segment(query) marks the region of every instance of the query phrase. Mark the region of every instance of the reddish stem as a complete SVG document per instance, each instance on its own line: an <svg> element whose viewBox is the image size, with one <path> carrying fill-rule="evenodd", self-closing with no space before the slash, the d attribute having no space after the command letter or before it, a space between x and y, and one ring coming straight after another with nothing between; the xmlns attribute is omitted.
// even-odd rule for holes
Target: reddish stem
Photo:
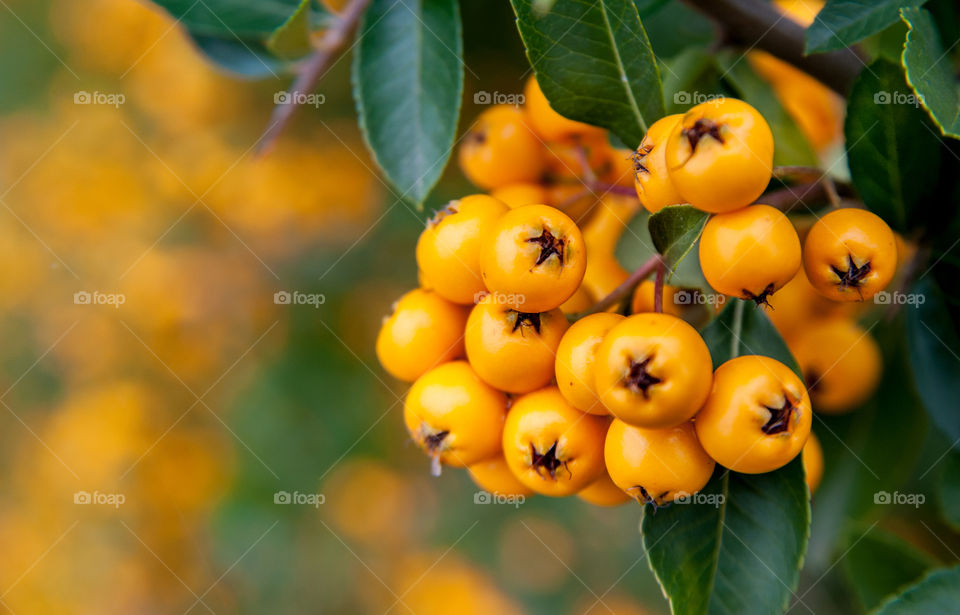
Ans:
<svg viewBox="0 0 960 615"><path fill-rule="evenodd" d="M606 296L591 307L583 312L571 316L571 320L575 320L591 314L602 312L623 300L633 292L640 282L647 278L650 274L663 267L661 255L657 254L652 256L637 269L622 283Z"/></svg>

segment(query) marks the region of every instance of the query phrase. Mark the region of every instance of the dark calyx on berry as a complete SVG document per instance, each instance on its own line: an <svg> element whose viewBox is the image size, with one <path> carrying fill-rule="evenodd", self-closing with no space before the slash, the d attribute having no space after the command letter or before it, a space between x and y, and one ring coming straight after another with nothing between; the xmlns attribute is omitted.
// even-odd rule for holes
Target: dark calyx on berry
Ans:
<svg viewBox="0 0 960 615"><path fill-rule="evenodd" d="M532 461L531 466L539 475L543 476L541 469L545 470L547 475L552 479L556 479L556 472L562 466L569 474L569 470L565 461L559 460L556 455L557 442L554 442L550 449L546 453L540 454L531 442L531 449Z"/></svg>
<svg viewBox="0 0 960 615"><path fill-rule="evenodd" d="M754 301L757 306L764 305L772 308L768 302L769 296L773 294L775 290L774 284L770 283L758 294L754 294L746 289L742 289L742 292L745 298Z"/></svg>
<svg viewBox="0 0 960 615"><path fill-rule="evenodd" d="M702 138L708 136L712 137L722 144L724 140L721 134L719 125L711 120L701 118L696 121L692 127L683 129L682 134L688 141L691 148L691 152L695 152L698 145Z"/></svg>
<svg viewBox="0 0 960 615"><path fill-rule="evenodd" d="M639 362L631 360L628 374L624 381L627 388L636 393L642 393L645 399L649 399L648 388L663 381L647 372L647 368L653 357L651 356Z"/></svg>
<svg viewBox="0 0 960 615"><path fill-rule="evenodd" d="M529 238L525 242L538 244L540 248L540 253L535 264L539 265L543 263L552 256L556 255L562 267L564 260L564 248L565 242L562 238L554 236L548 229L544 228L540 236Z"/></svg>
<svg viewBox="0 0 960 615"><path fill-rule="evenodd" d="M641 146L641 150L635 152L630 156L633 163L635 174L648 174L650 173L643 162L645 157L652 151L653 147L651 146Z"/></svg>
<svg viewBox="0 0 960 615"><path fill-rule="evenodd" d="M768 420L760 429L767 435L773 435L789 431L791 418L796 408L788 396L785 395L785 400L783 405L779 408L774 408L767 406L766 409L770 412L770 416Z"/></svg>
<svg viewBox="0 0 960 615"><path fill-rule="evenodd" d="M532 327L538 335L541 331L541 313L525 313L516 311L516 318L511 332L515 332L519 329L521 330L521 334L523 334L523 327Z"/></svg>
<svg viewBox="0 0 960 615"><path fill-rule="evenodd" d="M428 450L432 452L439 448L445 438L449 435L449 431L445 430L425 436L424 441Z"/></svg>
<svg viewBox="0 0 960 615"><path fill-rule="evenodd" d="M844 271L833 265L830 266L833 272L839 279L838 285L842 288L855 288L859 289L863 282L863 279L871 272L871 263L868 261L858 268L855 264L852 255L848 255L848 268Z"/></svg>
<svg viewBox="0 0 960 615"><path fill-rule="evenodd" d="M654 510L668 505L670 504L663 501L668 492L662 493L655 497L650 494L643 486L637 485L628 489L627 493L633 497L637 502L643 505L650 504L654 505Z"/></svg>

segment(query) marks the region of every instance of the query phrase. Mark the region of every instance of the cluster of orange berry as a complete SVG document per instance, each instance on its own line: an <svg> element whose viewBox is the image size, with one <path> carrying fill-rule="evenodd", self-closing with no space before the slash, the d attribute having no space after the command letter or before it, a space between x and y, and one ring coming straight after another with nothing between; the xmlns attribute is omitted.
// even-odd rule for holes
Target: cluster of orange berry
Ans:
<svg viewBox="0 0 960 615"><path fill-rule="evenodd" d="M554 113L533 80L528 82L525 108L493 107L483 114L460 152L460 164L471 180L492 192L454 200L432 218L418 240L416 254L422 286L401 297L376 340L378 357L388 373L413 384L405 399L404 420L413 439L432 459L437 473L441 464L466 468L479 487L500 495L576 495L598 505L615 505L630 499L662 506L704 488L718 463L736 472L761 473L778 469L800 454L811 435L812 407L806 384L787 365L766 356L739 356L715 368L707 345L676 304L652 300L664 287L651 282L637 287L628 316L612 311L584 310L582 299L609 292L629 275L614 263L609 227L637 209L605 199L592 218L580 213L584 231L565 210L572 200L543 198L551 187L573 185L574 166L591 175L590 184L634 185L640 203L653 213L669 205L687 204L713 214L702 231L699 256L704 276L715 291L768 306L775 292L802 273L799 234L786 216L774 207L754 204L772 178L773 138L765 119L747 103L732 99L714 100L652 124L638 150L620 157L630 163L625 174L616 163L598 167L595 160L616 160L603 132ZM842 209L824 216L807 232L803 266L816 291L838 301L863 300L881 289L891 280L897 259L893 234L879 218L862 210ZM820 458L808 464L809 481L823 469ZM552 156L567 168L562 174L548 164ZM599 262L612 274L605 276L591 272ZM573 312L589 312L570 326Z"/></svg>

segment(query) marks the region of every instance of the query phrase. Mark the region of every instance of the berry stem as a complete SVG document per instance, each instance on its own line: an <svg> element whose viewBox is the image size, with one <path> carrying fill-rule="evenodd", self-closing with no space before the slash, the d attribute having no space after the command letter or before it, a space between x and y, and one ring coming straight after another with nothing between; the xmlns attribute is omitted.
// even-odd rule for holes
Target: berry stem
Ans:
<svg viewBox="0 0 960 615"><path fill-rule="evenodd" d="M731 331L730 354L731 359L739 356L743 323L744 307L747 303L743 300L735 300L734 309L734 316Z"/></svg>
<svg viewBox="0 0 960 615"><path fill-rule="evenodd" d="M570 315L570 320L575 320L592 314L601 312L618 303L630 295L640 283L659 268L665 267L661 255L654 254L638 268L622 283L618 286L605 297L583 312L576 314Z"/></svg>
<svg viewBox="0 0 960 615"><path fill-rule="evenodd" d="M654 292L654 311L657 313L663 313L663 293L664 287L665 267L661 259L656 269Z"/></svg>
<svg viewBox="0 0 960 615"><path fill-rule="evenodd" d="M335 58L349 41L370 0L350 0L332 26L321 35L314 44L315 51L301 66L289 92L296 94L305 94L312 91L317 83L332 65ZM259 156L268 153L293 116L298 106L296 101L303 96L293 96L290 103L276 105L272 113L269 125L262 136L255 152Z"/></svg>
<svg viewBox="0 0 960 615"><path fill-rule="evenodd" d="M636 198L637 194L635 188L626 186L597 181L596 181L591 184L591 188L595 191L605 194L611 194Z"/></svg>

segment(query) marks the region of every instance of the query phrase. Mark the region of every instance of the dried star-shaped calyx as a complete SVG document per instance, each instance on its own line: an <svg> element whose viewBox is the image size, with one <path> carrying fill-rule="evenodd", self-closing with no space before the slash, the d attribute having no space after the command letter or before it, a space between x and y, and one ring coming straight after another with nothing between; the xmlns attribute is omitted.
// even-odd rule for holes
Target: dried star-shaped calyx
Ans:
<svg viewBox="0 0 960 615"><path fill-rule="evenodd" d="M627 388L636 393L642 393L645 399L649 399L649 394L648 389L652 386L662 382L662 380L650 374L647 368L654 357L650 356L639 362L631 360L628 374L624 380L624 383Z"/></svg>
<svg viewBox="0 0 960 615"><path fill-rule="evenodd" d="M655 497L650 494L643 486L637 485L628 489L627 493L639 503L643 505L652 504L655 509L663 507L667 505L663 500L668 493L668 492L662 493Z"/></svg>
<svg viewBox="0 0 960 615"><path fill-rule="evenodd" d="M522 335L524 327L532 327L538 335L541 331L541 313L527 313L515 311L515 320L511 332L516 332L519 328Z"/></svg>
<svg viewBox="0 0 960 615"><path fill-rule="evenodd" d="M704 137L708 136L712 137L722 144L725 143L720 131L720 125L708 119L702 118L696 121L691 128L683 128L682 137L686 138L691 148L691 152L695 152L699 143Z"/></svg>
<svg viewBox="0 0 960 615"><path fill-rule="evenodd" d="M428 228L432 228L438 225L448 216L458 213L458 201L452 201L443 208L439 210L428 220L427 225Z"/></svg>
<svg viewBox="0 0 960 615"><path fill-rule="evenodd" d="M852 256L848 254L848 269L842 270L833 265L830 266L832 271L839 279L838 285L843 289L848 288L854 288L859 289L862 284L864 279L871 271L871 263L868 261L859 267L855 263Z"/></svg>
<svg viewBox="0 0 960 615"><path fill-rule="evenodd" d="M742 289L742 292L745 298L754 301L757 306L764 305L770 307L768 300L769 296L773 294L775 290L774 284L770 283L758 294L754 294L746 289Z"/></svg>
<svg viewBox="0 0 960 615"><path fill-rule="evenodd" d="M444 440L450 432L447 430L437 432L423 435L424 444L428 451L432 453L437 451L441 446Z"/></svg>
<svg viewBox="0 0 960 615"><path fill-rule="evenodd" d="M783 405L777 408L765 406L770 414L769 419L760 429L767 435L775 435L789 431L791 419L794 413L797 409L789 397L785 395Z"/></svg>
<svg viewBox="0 0 960 615"><path fill-rule="evenodd" d="M556 452L557 442L554 442L550 449L546 453L540 454L531 442L531 455L532 459L531 466L537 473L543 477L541 470L545 470L547 475L552 479L556 480L556 472L562 466L569 472L566 462L559 459Z"/></svg>
<svg viewBox="0 0 960 615"><path fill-rule="evenodd" d="M641 148L631 154L631 159L633 163L635 174L649 174L650 172L644 163L646 156L652 151L653 147L652 145L645 145L641 144Z"/></svg>
<svg viewBox="0 0 960 615"><path fill-rule="evenodd" d="M554 236L548 229L544 228L540 236L528 238L525 242L538 244L541 249L535 264L540 265L553 255L556 255L561 266L564 264L564 249L565 241L560 237Z"/></svg>

